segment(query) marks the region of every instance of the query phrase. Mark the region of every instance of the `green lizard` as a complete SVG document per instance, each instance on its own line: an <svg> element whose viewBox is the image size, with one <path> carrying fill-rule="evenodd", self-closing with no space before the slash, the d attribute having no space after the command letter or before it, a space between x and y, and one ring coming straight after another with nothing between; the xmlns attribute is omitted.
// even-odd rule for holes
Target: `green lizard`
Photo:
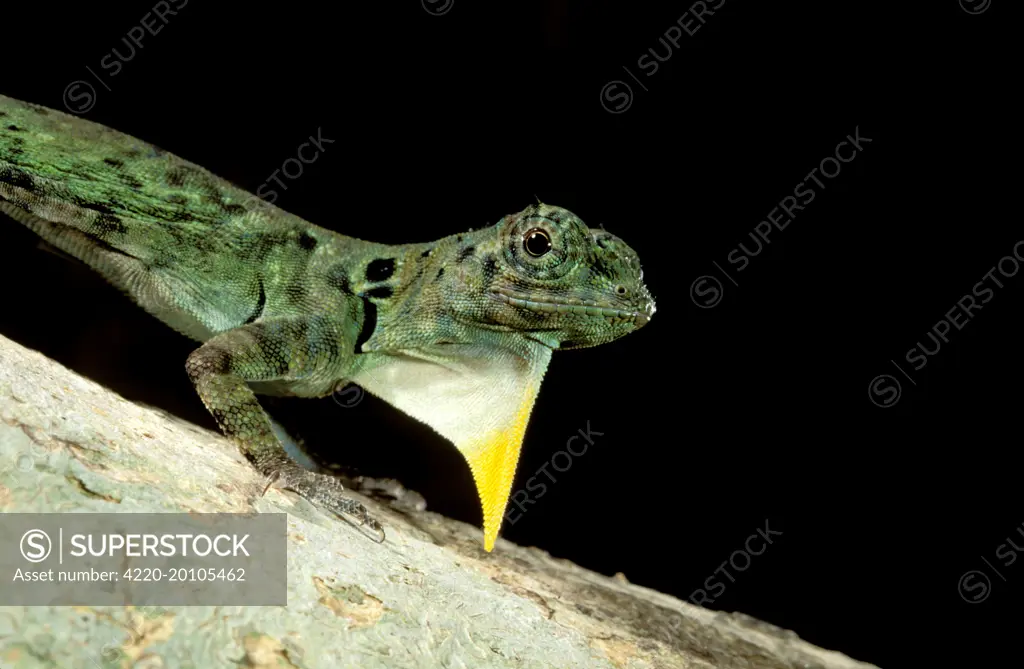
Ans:
<svg viewBox="0 0 1024 669"><path fill-rule="evenodd" d="M527 423L553 350L589 347L614 340L646 324L655 310L635 252L617 237L586 225L566 209L537 203L490 226L423 244L385 245L344 236L308 223L167 152L100 125L0 95L0 210L56 247L88 264L152 315L201 344L187 359L186 370L204 403L222 429L272 485L291 490L335 513L353 515L383 538L383 528L358 501L345 497L339 479L300 467L290 459L257 400L256 393L320 398L352 382L428 425L455 444L470 466L482 506L485 550L492 550L504 515Z"/></svg>

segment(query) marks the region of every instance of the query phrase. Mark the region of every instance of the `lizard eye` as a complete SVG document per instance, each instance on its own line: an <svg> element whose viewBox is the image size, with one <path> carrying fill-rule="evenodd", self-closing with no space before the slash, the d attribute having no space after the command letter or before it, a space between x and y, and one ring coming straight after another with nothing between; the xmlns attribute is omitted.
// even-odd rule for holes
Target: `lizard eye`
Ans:
<svg viewBox="0 0 1024 669"><path fill-rule="evenodd" d="M523 240L523 246L527 253L534 257L539 257L544 255L550 251L552 247L551 240L548 234L542 228L534 228L525 233Z"/></svg>

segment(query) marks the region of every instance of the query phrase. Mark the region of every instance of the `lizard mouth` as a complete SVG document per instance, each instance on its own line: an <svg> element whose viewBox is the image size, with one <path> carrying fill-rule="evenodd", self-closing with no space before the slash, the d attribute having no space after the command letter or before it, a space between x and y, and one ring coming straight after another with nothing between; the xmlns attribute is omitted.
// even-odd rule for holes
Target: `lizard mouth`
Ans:
<svg viewBox="0 0 1024 669"><path fill-rule="evenodd" d="M603 318L612 324L631 323L638 327L642 326L648 323L653 312L647 313L616 308L596 300L582 300L570 298L562 302L558 302L525 297L508 289L496 288L493 294L497 299L508 304L530 310L538 313L553 314L576 314Z"/></svg>

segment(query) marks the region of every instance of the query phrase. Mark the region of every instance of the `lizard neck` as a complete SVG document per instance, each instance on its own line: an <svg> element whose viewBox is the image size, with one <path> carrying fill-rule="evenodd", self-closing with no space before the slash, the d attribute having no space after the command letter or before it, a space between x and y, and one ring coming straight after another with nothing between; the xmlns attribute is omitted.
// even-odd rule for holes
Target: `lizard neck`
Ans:
<svg viewBox="0 0 1024 669"><path fill-rule="evenodd" d="M503 327L488 328L486 324L466 317L487 291L494 274L488 274L495 265L494 235L487 229L442 238L436 242L387 247L387 257L367 259L356 270L353 285L355 295L364 299L376 322L372 332L357 350L361 352L425 349L436 345L478 343L521 335Z"/></svg>

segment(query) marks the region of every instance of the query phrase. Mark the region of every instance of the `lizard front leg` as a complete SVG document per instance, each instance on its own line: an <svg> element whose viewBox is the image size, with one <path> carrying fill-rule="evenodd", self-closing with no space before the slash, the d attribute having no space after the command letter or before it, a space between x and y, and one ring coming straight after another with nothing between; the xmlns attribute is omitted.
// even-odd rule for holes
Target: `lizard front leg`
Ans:
<svg viewBox="0 0 1024 669"><path fill-rule="evenodd" d="M208 341L189 356L186 369L200 397L225 434L238 444L244 455L271 481L267 484L293 490L308 500L338 514L350 514L384 537L383 529L362 504L343 495L344 487L336 477L309 471L297 465L274 434L272 424L247 382L273 382L294 383L297 387L310 388L320 385L329 386L333 372L340 364L339 338L322 319L282 319L255 323L221 333Z"/></svg>

